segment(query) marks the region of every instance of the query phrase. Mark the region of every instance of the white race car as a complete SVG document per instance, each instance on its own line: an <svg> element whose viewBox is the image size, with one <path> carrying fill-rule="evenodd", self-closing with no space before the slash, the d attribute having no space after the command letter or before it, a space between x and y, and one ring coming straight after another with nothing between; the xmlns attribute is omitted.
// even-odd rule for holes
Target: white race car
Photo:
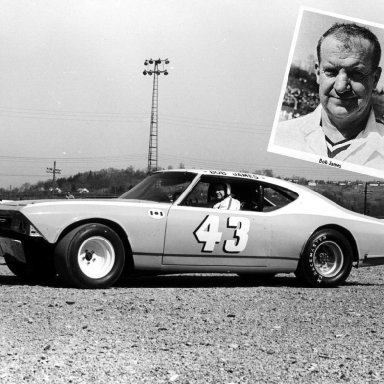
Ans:
<svg viewBox="0 0 384 384"><path fill-rule="evenodd" d="M113 285L122 274L149 272L157 274L182 273L236 273L242 276L253 277L293 272L303 282L314 287L331 287L344 283L353 267L384 264L384 221L352 212L341 207L320 195L304 187L278 179L237 172L188 170L157 171L117 199L92 200L4 201L0 203L0 252L12 272L21 277L31 279L46 278L57 274L69 285L82 288L103 288ZM233 199L237 204L221 205L227 209L216 209L218 199L214 192L218 184L225 185L225 198Z"/></svg>

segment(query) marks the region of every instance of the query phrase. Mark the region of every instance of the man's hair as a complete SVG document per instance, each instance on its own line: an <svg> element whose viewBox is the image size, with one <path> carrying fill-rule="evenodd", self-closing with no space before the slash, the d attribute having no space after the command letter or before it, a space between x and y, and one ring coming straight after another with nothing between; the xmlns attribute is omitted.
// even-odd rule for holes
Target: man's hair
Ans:
<svg viewBox="0 0 384 384"><path fill-rule="evenodd" d="M321 60L321 47L322 43L326 37L330 36L334 36L337 40L344 44L345 49L350 49L353 43L352 38L363 39L370 41L373 45L372 64L372 70L376 70L379 66L381 55L381 47L379 42L375 34L371 32L368 28L360 26L356 24L352 23L335 23L332 27L327 30L320 38L317 45L317 56L319 64Z"/></svg>

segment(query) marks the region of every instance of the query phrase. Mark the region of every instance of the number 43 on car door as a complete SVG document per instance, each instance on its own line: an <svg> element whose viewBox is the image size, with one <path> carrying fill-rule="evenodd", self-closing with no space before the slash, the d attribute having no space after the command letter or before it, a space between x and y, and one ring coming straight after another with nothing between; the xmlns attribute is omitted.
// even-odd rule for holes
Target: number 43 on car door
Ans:
<svg viewBox="0 0 384 384"><path fill-rule="evenodd" d="M199 243L203 244L202 247L202 252L212 253L215 249L215 247L222 243L224 252L229 253L238 253L244 251L247 245L250 226L250 222L248 218L244 217L229 217L227 221L227 228L233 228L233 238L222 240L223 234L219 229L220 217L215 215L207 215L203 221L194 232L194 235Z"/></svg>
<svg viewBox="0 0 384 384"><path fill-rule="evenodd" d="M249 267L264 266L266 262L265 256L270 253L270 233L266 215L259 213L239 212L230 212L226 210L215 210L211 208L200 208L177 206L171 208L168 215L163 260L163 265L175 265L220 266L224 267L241 266Z"/></svg>

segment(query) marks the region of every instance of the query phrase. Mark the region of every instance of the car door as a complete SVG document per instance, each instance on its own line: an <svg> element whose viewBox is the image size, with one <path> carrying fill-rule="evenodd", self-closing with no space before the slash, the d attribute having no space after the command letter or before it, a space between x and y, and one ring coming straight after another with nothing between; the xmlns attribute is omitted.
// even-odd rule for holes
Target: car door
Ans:
<svg viewBox="0 0 384 384"><path fill-rule="evenodd" d="M210 180L205 180L206 187L199 189L199 184L186 199L185 205L175 205L170 208L167 220L167 226L165 238L163 261L163 265L208 266L254 266L266 266L270 248L270 230L269 221L262 212L255 212L236 210L223 210L200 206L206 203L206 191Z"/></svg>
<svg viewBox="0 0 384 384"><path fill-rule="evenodd" d="M163 264L172 265L221 266L266 266L266 257L269 253L270 228L262 213L246 213L241 211L219 210L189 207L175 206L170 209L168 218L163 259Z"/></svg>

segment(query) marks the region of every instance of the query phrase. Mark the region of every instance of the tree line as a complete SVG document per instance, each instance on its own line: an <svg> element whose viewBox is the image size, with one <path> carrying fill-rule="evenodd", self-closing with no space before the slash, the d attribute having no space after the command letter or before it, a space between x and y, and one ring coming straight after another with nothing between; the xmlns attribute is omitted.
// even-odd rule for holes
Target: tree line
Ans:
<svg viewBox="0 0 384 384"><path fill-rule="evenodd" d="M3 199L15 198L19 199L34 198L38 199L45 198L65 196L66 193L70 193L76 197L80 195L84 194L90 197L97 196L116 196L120 195L145 178L147 174L145 170L135 169L131 166L125 169L120 169L110 168L97 171L90 171L79 173L69 177L58 178L54 184L52 180L40 181L34 184L25 183L20 187L9 190L0 187L0 197ZM89 192L84 193L85 190Z"/></svg>
<svg viewBox="0 0 384 384"><path fill-rule="evenodd" d="M34 184L25 183L20 187L9 190L0 187L0 199L24 200L29 199L64 198L68 192L76 198L89 197L117 197L124 193L142 180L147 176L147 171L130 166L125 169L120 169L110 168L97 171L90 171L79 173L69 177L58 178L53 186L52 180L40 181ZM384 217L384 201L382 188L372 188L368 197L368 206L364 208L364 203L363 186L358 187L356 183L348 186L330 185L322 182L311 188L340 205L355 212L363 213L365 208L369 215L379 217ZM262 169L253 171L252 173L273 177L274 173L272 169ZM308 180L303 177L288 178L299 184L308 185ZM183 164L179 164L179 168L184 168ZM167 169L173 169L169 165ZM84 190L89 191L84 194ZM246 169L241 171L248 172Z"/></svg>

